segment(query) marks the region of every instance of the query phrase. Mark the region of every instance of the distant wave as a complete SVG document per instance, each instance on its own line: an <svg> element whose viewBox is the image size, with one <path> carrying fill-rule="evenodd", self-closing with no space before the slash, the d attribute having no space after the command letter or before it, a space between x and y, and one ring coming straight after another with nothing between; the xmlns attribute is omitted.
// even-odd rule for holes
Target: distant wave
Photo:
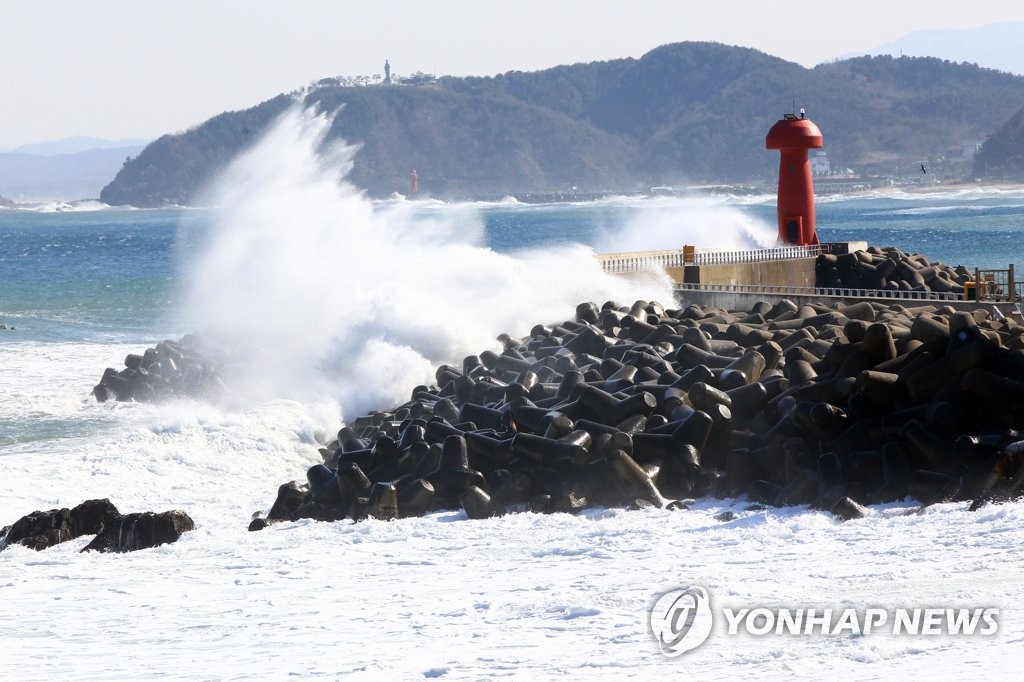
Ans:
<svg viewBox="0 0 1024 682"><path fill-rule="evenodd" d="M594 199L538 201L523 201L509 194L499 199L487 200L461 200L445 201L437 199L421 199L413 201L404 195L396 193L390 197L373 201L374 206L379 207L410 202L418 206L440 206L479 209L516 207L525 210L539 209L562 206L624 207L650 207L655 208L680 206L694 203L728 205L757 205L774 202L776 198L775 194L744 195L700 193L673 195L643 194L612 194Z"/></svg>
<svg viewBox="0 0 1024 682"><path fill-rule="evenodd" d="M777 199L777 193L765 193L763 194L737 195L729 195L729 203L737 205L765 205L774 203Z"/></svg>
<svg viewBox="0 0 1024 682"><path fill-rule="evenodd" d="M873 189L861 192L816 195L815 200L819 203L834 203L871 200L885 200L923 202L944 201L981 201L995 199L1002 201L1018 197L1024 202L1024 186L959 186L946 188L932 187L911 189L898 187Z"/></svg>
<svg viewBox="0 0 1024 682"><path fill-rule="evenodd" d="M935 215L947 213L982 212L991 210L991 207L987 205L947 205L929 206L922 206L910 208L902 208L889 211L880 211L874 215L894 215L898 216L929 215Z"/></svg>
<svg viewBox="0 0 1024 682"><path fill-rule="evenodd" d="M111 210L122 210L129 207L113 207L97 200L88 199L88 200L37 202L13 204L15 205L2 208L6 210L42 213L71 212L89 212Z"/></svg>
<svg viewBox="0 0 1024 682"><path fill-rule="evenodd" d="M514 197L510 195L494 200L462 200L448 201L432 197L412 199L405 195L395 192L389 198L373 200L372 202L375 207L383 207L410 202L417 207L448 206L456 206L470 208L505 207L509 206L524 205Z"/></svg>
<svg viewBox="0 0 1024 682"><path fill-rule="evenodd" d="M523 201L510 194L500 199L484 200L444 201L436 199L416 200L417 204L437 203L480 208L518 206L522 207L563 205L568 206L673 206L695 201L725 205L754 206L774 204L778 198L775 191L748 194L740 193L692 191L687 193L667 194L652 193L612 194L601 197L576 200L565 199L554 201ZM815 195L815 201L820 204L872 200L891 200L920 202L943 201L965 201L995 199L1003 201L1017 197L1024 201L1024 186L1018 187L964 187L946 190L893 188L886 188L846 193L823 193ZM387 199L377 200L374 204L384 204L410 200L403 195L396 193Z"/></svg>

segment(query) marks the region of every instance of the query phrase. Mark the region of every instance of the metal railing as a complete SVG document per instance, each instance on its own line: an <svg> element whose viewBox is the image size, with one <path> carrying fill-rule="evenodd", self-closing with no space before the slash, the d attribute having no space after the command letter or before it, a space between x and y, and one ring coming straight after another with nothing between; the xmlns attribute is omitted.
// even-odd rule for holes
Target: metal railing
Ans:
<svg viewBox="0 0 1024 682"><path fill-rule="evenodd" d="M692 265L734 264L784 260L812 257L816 257L826 251L822 245L792 246L767 249L745 250L713 250L697 251L691 247L680 249L624 253L599 254L595 256L601 264L604 271L615 274L619 273L648 270L657 267L665 268Z"/></svg>
<svg viewBox="0 0 1024 682"><path fill-rule="evenodd" d="M615 274L629 272L649 270L653 268L683 267L686 263L683 250L664 250L658 251L627 253L600 254L595 256L601 264L603 271Z"/></svg>
<svg viewBox="0 0 1024 682"><path fill-rule="evenodd" d="M1013 302L1021 300L1022 293L1020 283L1015 280L1015 270L1014 265L1010 264L1007 269L996 270L992 269L975 269L973 287L973 297L979 301L1006 301Z"/></svg>
<svg viewBox="0 0 1024 682"><path fill-rule="evenodd" d="M821 245L811 245L809 246L791 246L768 249L746 250L737 251L733 250L725 251L702 251L694 254L693 264L699 265L747 263L784 260L812 257L816 257L822 253L823 249Z"/></svg>
<svg viewBox="0 0 1024 682"><path fill-rule="evenodd" d="M863 289L824 287L798 287L766 285L720 284L693 284L677 283L674 287L676 291L699 291L729 293L745 293L800 296L895 300L944 301L964 301L963 294L943 292Z"/></svg>
<svg viewBox="0 0 1024 682"><path fill-rule="evenodd" d="M676 283L675 291L696 291L869 299L924 301L953 301L974 300L981 302L1024 302L1024 282L1016 281L1013 263L1005 270L975 270L974 280L965 285L965 292L914 291L833 287L798 287L774 285L730 284L696 284ZM710 250L698 251L690 245L680 249L624 253L600 254L595 256L605 272L616 274L699 265L736 264L786 260L813 257L828 252L827 245L811 245L749 250Z"/></svg>

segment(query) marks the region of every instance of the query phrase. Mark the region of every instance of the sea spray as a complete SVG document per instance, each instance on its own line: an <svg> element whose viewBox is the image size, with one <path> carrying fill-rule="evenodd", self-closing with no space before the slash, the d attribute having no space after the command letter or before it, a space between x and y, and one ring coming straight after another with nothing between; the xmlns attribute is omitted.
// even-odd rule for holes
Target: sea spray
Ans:
<svg viewBox="0 0 1024 682"><path fill-rule="evenodd" d="M725 199L707 196L646 199L641 210L632 212L624 224L605 230L598 247L605 252L626 252L652 250L680 249L685 245L693 245L701 249L728 249L741 250L771 248L777 245L777 229L754 216L726 203Z"/></svg>
<svg viewBox="0 0 1024 682"><path fill-rule="evenodd" d="M590 249L575 243L502 255L482 246L483 225L476 210L419 211L413 203L393 202L377 208L345 179L358 148L325 140L333 117L297 107L282 115L252 147L237 158L209 186L205 203L216 207L193 260L185 265L188 290L182 315L186 327L200 330L228 349L244 370L227 379L247 396L308 399L329 396L338 401L344 417L395 403L417 383L430 383L434 366L495 345L497 333L525 334L537 319L561 319L581 300L671 299L668 278L657 272L642 281L629 281L604 274Z"/></svg>

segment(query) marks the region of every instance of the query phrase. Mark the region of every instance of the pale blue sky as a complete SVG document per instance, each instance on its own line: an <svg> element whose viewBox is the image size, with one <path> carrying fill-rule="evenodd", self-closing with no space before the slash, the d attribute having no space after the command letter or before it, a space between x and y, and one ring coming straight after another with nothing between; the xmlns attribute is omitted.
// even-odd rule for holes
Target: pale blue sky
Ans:
<svg viewBox="0 0 1024 682"><path fill-rule="evenodd" d="M660 44L699 39L751 47L809 67L854 52L863 52L917 30L965 28L1024 19L1024 10L1004 0L963 3L882 0L777 2L747 0L710 2L632 0L625 2L586 0L518 0L511 2L448 0L333 1L321 0L88 0L0 0L0 149L80 134L108 138L149 138L186 129L222 111L243 108L326 76L382 73L385 57L398 75L421 71L455 75L492 75L509 70L535 70L561 64L639 56Z"/></svg>

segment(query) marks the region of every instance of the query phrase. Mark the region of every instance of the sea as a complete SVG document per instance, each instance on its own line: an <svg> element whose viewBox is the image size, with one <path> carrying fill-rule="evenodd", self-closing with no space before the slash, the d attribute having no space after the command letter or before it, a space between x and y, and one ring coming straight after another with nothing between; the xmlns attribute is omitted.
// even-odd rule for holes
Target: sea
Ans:
<svg viewBox="0 0 1024 682"><path fill-rule="evenodd" d="M281 486L321 460L318 450L348 419L406 401L416 385L431 384L436 367L497 346L498 334L527 335L532 325L571 319L578 302L656 300L673 308L672 291L663 275L630 282L602 273L592 255L641 249L770 247L775 243L775 198L770 195L623 196L582 203L460 202L368 198L344 179L356 149L324 142L329 119L295 110L210 184L201 208L127 209L87 201L0 210L0 528L31 512L107 497L123 512L185 510L197 524L176 543L127 554L81 553L88 536L39 552L15 544L0 552L0 647L4 680L557 679L652 679L655 675L706 679L1018 679L1024 632L1024 502L1009 502L969 512L966 503L939 504L915 514L912 501L874 507L867 518L845 522L806 507L751 509L746 498L697 500L687 511L593 509L577 515L520 513L476 522L454 511L391 522L284 522L253 534L246 529L255 512L266 513ZM1024 188L932 186L817 198L817 225L821 241L863 240L974 268L1024 264ZM90 394L106 367L122 367L126 355L197 330L217 338L238 360L228 397L217 402L99 403ZM664 595L698 586L709 596L714 625L704 643L686 652L666 651L652 612ZM784 611L884 613L882 626L778 630L767 624ZM948 627L893 630L895 619L922 609L988 615L998 627L952 633Z"/></svg>

